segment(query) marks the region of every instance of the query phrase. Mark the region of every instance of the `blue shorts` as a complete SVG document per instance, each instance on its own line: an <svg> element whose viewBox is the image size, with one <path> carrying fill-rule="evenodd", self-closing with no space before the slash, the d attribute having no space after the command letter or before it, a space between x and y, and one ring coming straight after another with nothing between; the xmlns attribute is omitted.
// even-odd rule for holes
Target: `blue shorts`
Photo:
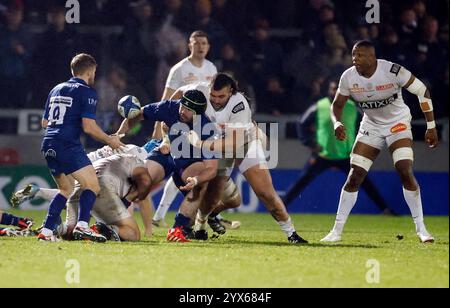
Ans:
<svg viewBox="0 0 450 308"><path fill-rule="evenodd" d="M59 140L44 140L42 144L41 151L53 176L58 176L62 174L69 175L87 166L92 165L82 145L80 144Z"/></svg>
<svg viewBox="0 0 450 308"><path fill-rule="evenodd" d="M171 176L172 176L177 187L180 187L185 185L184 181L182 180L182 176L185 170L194 163L203 162L203 159L174 159L170 154L166 155L162 154L159 150L155 150L151 152L147 160L156 162L161 165L164 169L165 175L165 180ZM188 192L181 191L186 196Z"/></svg>

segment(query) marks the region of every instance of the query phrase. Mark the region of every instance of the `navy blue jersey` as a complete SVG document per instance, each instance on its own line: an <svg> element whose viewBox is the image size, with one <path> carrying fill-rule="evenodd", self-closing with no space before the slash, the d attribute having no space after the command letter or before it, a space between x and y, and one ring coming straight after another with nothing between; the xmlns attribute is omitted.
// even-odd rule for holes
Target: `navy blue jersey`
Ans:
<svg viewBox="0 0 450 308"><path fill-rule="evenodd" d="M165 124L170 128L169 137L173 147L179 145L177 153L171 153L175 159L182 158L195 158L210 159L214 157L205 157L197 148L195 151L191 145L189 156L184 154L182 149L183 139L189 145L186 135L191 130L197 130L201 129L201 140L207 140L212 138L216 138L220 135L216 127L207 116L203 114L195 118L194 123L184 123L180 121L179 113L180 105L181 105L180 101L172 101L168 100L159 103L146 105L143 109L144 120L165 122Z"/></svg>
<svg viewBox="0 0 450 308"><path fill-rule="evenodd" d="M61 140L76 143L80 143L80 137L82 130L82 118L95 119L95 116L98 97L95 90L86 84L86 82L78 78L72 78L68 81L57 85L50 93L47 100L45 108L44 119L48 120L48 126L44 136L44 140Z"/></svg>

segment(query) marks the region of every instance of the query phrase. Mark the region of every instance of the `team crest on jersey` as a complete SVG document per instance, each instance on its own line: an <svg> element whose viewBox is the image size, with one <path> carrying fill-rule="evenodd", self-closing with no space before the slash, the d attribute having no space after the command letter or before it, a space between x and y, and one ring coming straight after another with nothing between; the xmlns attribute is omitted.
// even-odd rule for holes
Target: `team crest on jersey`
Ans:
<svg viewBox="0 0 450 308"><path fill-rule="evenodd" d="M407 130L408 129L407 125L406 125L402 123L401 123L399 124L398 124L391 128L391 132L392 134L396 134Z"/></svg>
<svg viewBox="0 0 450 308"><path fill-rule="evenodd" d="M245 106L243 102L240 103L233 108L232 113L235 114L236 114L244 110L245 110Z"/></svg>
<svg viewBox="0 0 450 308"><path fill-rule="evenodd" d="M358 84L354 84L352 88L351 87L350 92L355 93L361 93L365 91L365 89L364 88L360 88Z"/></svg>
<svg viewBox="0 0 450 308"><path fill-rule="evenodd" d="M401 66L397 64L393 64L393 66L391 68L390 72L396 75L397 77L401 69Z"/></svg>

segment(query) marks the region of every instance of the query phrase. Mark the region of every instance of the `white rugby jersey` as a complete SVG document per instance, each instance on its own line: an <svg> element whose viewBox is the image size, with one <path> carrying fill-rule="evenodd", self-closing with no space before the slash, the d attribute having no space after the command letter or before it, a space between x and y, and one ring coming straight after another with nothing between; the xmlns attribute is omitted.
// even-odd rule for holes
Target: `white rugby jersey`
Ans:
<svg viewBox="0 0 450 308"><path fill-rule="evenodd" d="M216 111L210 102L210 90L209 83L201 82L185 86L180 89L183 93L190 90L199 90L204 94L208 101L206 115L212 122L218 124L222 129L226 125L231 128L241 128L246 129L248 134L254 127L252 120L252 113L247 99L240 92L232 96L227 104L223 109Z"/></svg>
<svg viewBox="0 0 450 308"><path fill-rule="evenodd" d="M118 154L96 161L93 165L100 180L103 177L108 177L108 188L112 190L117 193L120 198L124 198L129 192L131 188L131 177L134 170L139 167L146 168L144 161L133 155L123 154Z"/></svg>
<svg viewBox="0 0 450 308"><path fill-rule="evenodd" d="M344 96L350 96L359 106L364 112L364 120L380 125L391 124L411 115L409 107L404 102L402 94L402 89L410 79L412 75L410 71L399 65L385 60L377 60L378 64L376 72L369 78L365 78L358 73L355 67L353 67L344 72L341 78L339 86L339 93Z"/></svg>
<svg viewBox="0 0 450 308"><path fill-rule="evenodd" d="M183 86L194 83L199 82L207 82L212 80L217 73L217 69L213 63L205 59L202 66L200 68L193 65L187 57L171 68L166 83L166 87L171 89L176 90Z"/></svg>
<svg viewBox="0 0 450 308"><path fill-rule="evenodd" d="M129 144L124 146L126 147L122 150L117 150L119 149L113 150L110 146L106 146L88 154L88 156L89 160L93 163L97 161L98 160L109 157L116 154L128 154L137 156L143 159L145 155L146 156L148 155L145 150L140 147L139 147L135 145Z"/></svg>

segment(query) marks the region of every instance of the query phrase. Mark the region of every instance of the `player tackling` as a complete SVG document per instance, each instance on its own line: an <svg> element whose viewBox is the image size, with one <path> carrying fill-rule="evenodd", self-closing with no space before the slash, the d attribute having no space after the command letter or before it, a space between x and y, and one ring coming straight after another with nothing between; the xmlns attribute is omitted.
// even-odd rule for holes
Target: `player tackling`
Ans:
<svg viewBox="0 0 450 308"><path fill-rule="evenodd" d="M361 41L355 44L352 53L354 66L343 73L340 83L338 92L332 106L332 120L334 124L336 138L342 141L346 139L346 127L341 123L343 108L350 97L359 104L360 108L364 111L364 117L351 156L351 170L341 194L338 211L334 228L321 242L335 242L340 241L345 223L357 200L359 188L367 175L373 163L386 144L389 149L396 169L402 182L404 198L410 209L416 228L416 232L422 243L432 243L434 239L425 228L420 188L413 173L414 154L412 149L413 139L411 128L411 113L402 96L402 87L417 96L427 122L427 128L425 139L430 148L435 148L438 143L438 138L431 96L425 85L404 67L384 60L377 59L374 45L367 41Z"/></svg>

